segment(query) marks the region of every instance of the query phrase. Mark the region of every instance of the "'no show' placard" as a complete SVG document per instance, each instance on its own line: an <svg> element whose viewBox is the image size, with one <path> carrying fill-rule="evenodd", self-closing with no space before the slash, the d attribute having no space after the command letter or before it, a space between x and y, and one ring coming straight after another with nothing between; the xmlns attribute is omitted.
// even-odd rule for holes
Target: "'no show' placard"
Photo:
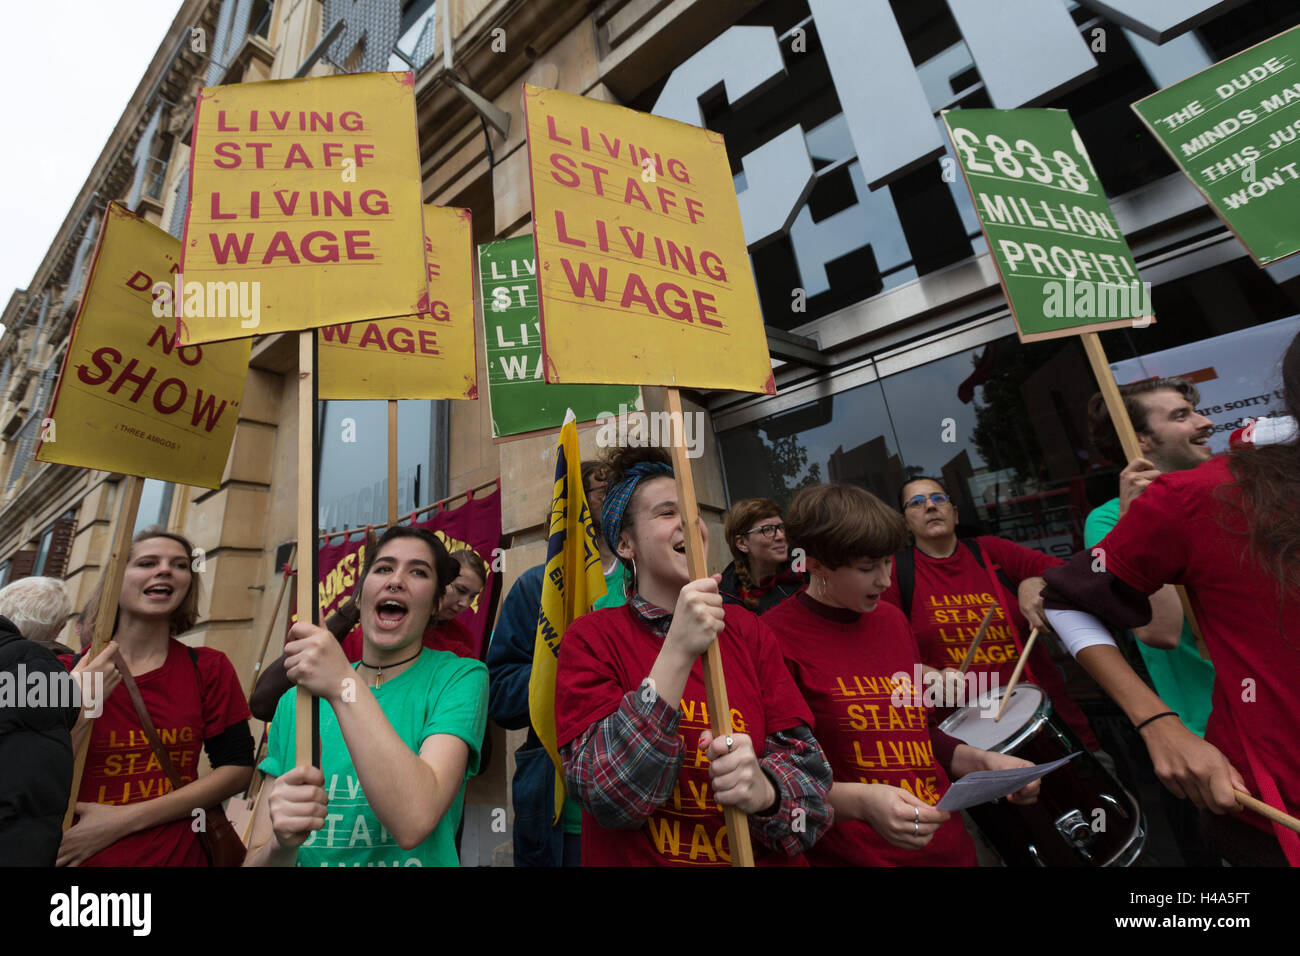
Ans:
<svg viewBox="0 0 1300 956"><path fill-rule="evenodd" d="M109 204L51 410L52 427L44 432L38 460L212 488L220 486L238 420L251 343L248 339L202 345L177 343L171 308L180 252L177 239L114 203Z"/></svg>
<svg viewBox="0 0 1300 956"><path fill-rule="evenodd" d="M758 301L723 136L715 132L580 96L524 84L546 382L657 385L774 393L775 388Z"/></svg>

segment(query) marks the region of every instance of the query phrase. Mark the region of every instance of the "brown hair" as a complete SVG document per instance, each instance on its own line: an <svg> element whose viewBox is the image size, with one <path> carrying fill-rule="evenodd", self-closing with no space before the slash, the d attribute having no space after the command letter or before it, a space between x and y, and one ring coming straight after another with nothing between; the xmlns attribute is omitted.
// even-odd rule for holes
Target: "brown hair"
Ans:
<svg viewBox="0 0 1300 956"><path fill-rule="evenodd" d="M907 545L906 525L902 516L874 495L859 486L843 484L825 484L803 488L796 494L785 515L786 535L792 546L798 547L832 570L863 558L877 559L893 555Z"/></svg>
<svg viewBox="0 0 1300 956"><path fill-rule="evenodd" d="M606 483L611 488L623 480L625 473L637 464L644 462L656 462L666 464L671 468L671 456L661 448L650 447L617 446L610 449L600 461ZM617 531L631 530L633 523L631 516L634 503L643 492L645 480L637 484L625 507L621 524ZM635 568L631 561L625 558L615 553L625 570L625 595L630 599L636 591ZM674 477L672 470L653 477ZM606 503L610 500L607 492Z"/></svg>
<svg viewBox="0 0 1300 956"><path fill-rule="evenodd" d="M779 505L773 500L766 498L751 498L740 501L733 505L724 518L724 535L729 549L733 557L737 576L743 593L752 590L756 583L753 579L753 572L749 565L749 555L739 549L737 541L755 520L770 516L781 517L782 513ZM757 596L748 596L743 599L746 606L755 611L758 606Z"/></svg>
<svg viewBox="0 0 1300 956"><path fill-rule="evenodd" d="M1300 492L1300 436L1289 442L1262 446L1244 444L1231 450L1227 465L1236 482L1240 508L1245 512L1250 551L1274 580L1280 605L1287 591L1300 590L1300 511L1295 504ZM1299 333L1292 341L1282 359L1283 402L1286 414L1300 422L1300 337Z"/></svg>
<svg viewBox="0 0 1300 956"><path fill-rule="evenodd" d="M469 570L478 575L485 586L488 578L488 569L486 564L480 556L473 550L467 548L456 551L450 555L459 565L461 569Z"/></svg>
<svg viewBox="0 0 1300 956"><path fill-rule="evenodd" d="M434 621L447 585L459 575L460 565L448 552L441 540L433 533L424 528L396 525L387 529L372 548L368 546L362 571L357 581L354 599L359 607L364 583L384 545L395 539L409 537L416 538L424 542L432 552L435 577L434 598L430 613L430 624Z"/></svg>
<svg viewBox="0 0 1300 956"><path fill-rule="evenodd" d="M1118 388L1136 434L1151 434L1149 423L1149 409L1139 397L1159 391L1168 390L1176 391L1194 406L1199 402L1199 390L1191 383L1179 377L1151 378ZM1102 395L1099 391L1090 398L1087 409L1089 439L1095 450L1111 462L1122 463L1126 460L1119 438Z"/></svg>
<svg viewBox="0 0 1300 956"><path fill-rule="evenodd" d="M200 595L200 582L198 576L191 572L190 586L184 598L172 615L170 622L170 631L173 636L192 629L197 620ZM82 638L83 645L88 646L93 639L93 630L103 595L105 575L101 575L81 611L79 619L83 629ZM188 560L194 550L189 540L180 534L156 526L142 530L132 537L132 552L135 545L150 539L165 538L180 544ZM119 616L115 616L112 633L116 632Z"/></svg>

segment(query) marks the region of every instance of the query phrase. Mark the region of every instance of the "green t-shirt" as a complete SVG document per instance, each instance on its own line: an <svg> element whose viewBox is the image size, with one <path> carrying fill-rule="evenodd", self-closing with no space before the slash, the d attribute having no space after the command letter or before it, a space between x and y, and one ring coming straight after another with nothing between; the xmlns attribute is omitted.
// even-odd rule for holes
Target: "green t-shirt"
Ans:
<svg viewBox="0 0 1300 956"><path fill-rule="evenodd" d="M1157 693L1173 709L1188 728L1203 737L1211 707L1211 691L1215 675L1213 664L1201 657L1189 627L1185 621L1178 646L1167 650L1148 646L1140 641L1136 643ZM1093 510L1088 516L1085 525L1085 546L1090 549L1103 539L1119 520L1119 498L1114 498Z"/></svg>
<svg viewBox="0 0 1300 956"><path fill-rule="evenodd" d="M453 803L431 835L415 849L404 851L383 827L368 804L332 707L322 700L320 719L322 765L328 802L326 824L299 847L297 866L457 866L455 836L462 812L465 784L463 780ZM418 752L425 739L436 734L452 734L465 742L469 749L465 779L477 772L485 726L488 694L488 673L484 663L425 648L413 666L372 690L393 729L413 752ZM280 700L269 732L268 755L259 767L269 775L280 776L295 765L296 689L290 689ZM358 679L358 693L367 692Z"/></svg>
<svg viewBox="0 0 1300 956"><path fill-rule="evenodd" d="M625 573L623 564L621 560L615 560L614 568L610 573L605 575L606 589L606 595L594 601L593 610L597 610L612 607L622 607L626 602L625 589Z"/></svg>

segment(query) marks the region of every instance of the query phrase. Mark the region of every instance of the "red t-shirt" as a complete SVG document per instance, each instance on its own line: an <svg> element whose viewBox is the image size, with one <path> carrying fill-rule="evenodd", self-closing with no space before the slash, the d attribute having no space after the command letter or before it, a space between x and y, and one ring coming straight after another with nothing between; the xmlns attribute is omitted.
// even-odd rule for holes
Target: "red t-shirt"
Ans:
<svg viewBox="0 0 1300 956"><path fill-rule="evenodd" d="M685 758L672 796L636 830L603 829L584 808L581 835L582 865L730 865L723 810L712 798L708 759L698 748L699 735L709 724L701 661L695 661L681 699L678 735L683 741ZM594 611L573 622L561 642L556 688L557 741L563 746L618 709L626 692L636 690L649 674L664 641L639 620L630 605ZM783 662L775 637L756 615L736 605L726 605L724 630L718 637L733 728L750 736L757 756L764 756L767 734L811 724L811 716ZM792 859L752 842L757 865L805 865L803 856Z"/></svg>
<svg viewBox="0 0 1300 956"><path fill-rule="evenodd" d="M792 675L814 715L814 733L828 756L835 781L898 786L934 806L951 784L934 753L927 708L921 706L896 706L892 698L899 683L891 678L902 671L912 680L919 658L915 642L905 617L897 608L882 603L871 613L859 615L822 605L801 592L768 612L763 619L778 637ZM866 822L839 818L805 855L813 866L975 866L975 847L956 813L920 852L890 845Z"/></svg>
<svg viewBox="0 0 1300 956"><path fill-rule="evenodd" d="M456 619L428 627L425 631L422 640L423 647L435 650L449 651L462 658L477 659L475 648L475 641L469 629ZM349 663L361 661L364 641L361 627L357 626L348 635L341 644Z"/></svg>
<svg viewBox="0 0 1300 956"><path fill-rule="evenodd" d="M224 653L205 647L195 648L198 660L192 660L187 646L172 638L164 665L147 673L134 676L146 708L181 780L187 784L197 779L202 742L251 717L238 677ZM102 715L95 722L78 800L122 806L158 797L173 790L146 737L125 685L120 683L105 701ZM88 859L82 866L207 866L206 859L188 816L126 836Z"/></svg>
<svg viewBox="0 0 1300 956"><path fill-rule="evenodd" d="M1142 492L1111 532L1097 546L1104 555L1107 570L1142 593L1151 594L1167 583L1184 585L1216 672L1205 739L1222 751L1257 796L1261 794L1240 736L1246 735L1258 759L1272 776L1290 815L1300 814L1300 765L1295 758L1296 741L1300 738L1300 600L1292 593L1281 604L1271 576L1249 553L1245 516L1232 502L1237 500L1227 456L1219 456L1191 470L1163 474ZM1271 832L1271 825L1254 813L1243 813L1239 818Z"/></svg>
<svg viewBox="0 0 1300 956"><path fill-rule="evenodd" d="M940 560L912 548L916 572L910 621L923 664L936 668L959 667L989 606L995 606L994 617L969 667L968 673L997 672L1000 687L1008 685L1021 652L1006 620L1003 600L1010 604L1010 615L1022 647L1031 630L1019 607L1016 594L1002 586L1003 601L994 590L989 568L982 568L966 545L959 542L953 555ZM1090 751L1100 746L1084 714L1066 691L1064 681L1041 638L1036 641L1021 679L1041 687L1048 695L1054 708ZM983 536L976 539L986 564L1000 567L1017 588L1025 578L1040 576L1045 569L1063 564L1061 560L997 537ZM881 599L902 608L898 584L898 565L895 561L890 586Z"/></svg>

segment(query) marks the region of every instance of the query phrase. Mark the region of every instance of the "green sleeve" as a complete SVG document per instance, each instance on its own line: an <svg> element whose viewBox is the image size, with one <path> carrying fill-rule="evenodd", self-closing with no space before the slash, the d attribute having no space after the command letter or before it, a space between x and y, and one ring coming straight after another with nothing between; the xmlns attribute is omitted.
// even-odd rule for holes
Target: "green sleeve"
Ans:
<svg viewBox="0 0 1300 956"><path fill-rule="evenodd" d="M420 734L420 745L429 737L436 734L450 734L464 741L469 749L467 772L471 776L479 771L480 752L485 730L488 694L488 670L482 662L457 658L450 662L445 680L431 687L431 700L427 718Z"/></svg>
<svg viewBox="0 0 1300 956"><path fill-rule="evenodd" d="M261 770L270 776L280 777L294 766L294 754L296 718L296 687L290 687L281 698L277 705L269 731L267 755L259 766Z"/></svg>
<svg viewBox="0 0 1300 956"><path fill-rule="evenodd" d="M1084 542L1086 548L1091 548L1101 541L1118 522L1118 511L1119 499L1115 498L1095 508L1086 518L1084 532Z"/></svg>

